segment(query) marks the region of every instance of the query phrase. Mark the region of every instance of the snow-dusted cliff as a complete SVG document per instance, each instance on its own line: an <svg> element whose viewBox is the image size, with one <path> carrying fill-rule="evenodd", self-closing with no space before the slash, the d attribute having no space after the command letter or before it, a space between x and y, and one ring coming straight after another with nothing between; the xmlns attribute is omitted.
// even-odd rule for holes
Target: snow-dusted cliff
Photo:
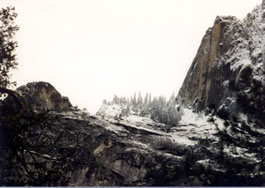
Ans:
<svg viewBox="0 0 265 188"><path fill-rule="evenodd" d="M252 13L249 13L245 19L241 21L234 17L217 17L214 23L214 26L208 29L208 30L203 38L201 45L186 77L178 96L184 105L191 106L195 101L201 110L209 107L216 108L225 103L233 103L235 97L234 86L241 91L247 91L257 82L263 85L264 71L262 57L264 57L262 54L264 47L265 25L265 20L263 17L263 11L262 6L257 6Z"/></svg>
<svg viewBox="0 0 265 188"><path fill-rule="evenodd" d="M242 129L249 129L254 132L264 133L265 91L265 85L264 81L265 75L264 69L265 27L264 9L259 5L241 21L234 17L217 17L213 27L208 30L202 41L201 45L189 71L179 92L178 99L183 105L192 107L195 111L203 111L207 113L213 113L226 120L227 128L238 126Z"/></svg>

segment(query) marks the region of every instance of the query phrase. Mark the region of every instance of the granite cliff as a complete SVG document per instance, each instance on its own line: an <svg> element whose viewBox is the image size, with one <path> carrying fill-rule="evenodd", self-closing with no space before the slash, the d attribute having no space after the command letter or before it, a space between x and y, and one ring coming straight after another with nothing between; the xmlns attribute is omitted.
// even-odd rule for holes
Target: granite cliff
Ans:
<svg viewBox="0 0 265 188"><path fill-rule="evenodd" d="M209 28L205 35L181 88L179 92L178 99L184 106L193 106L194 110L199 111L203 110L208 111L220 112L223 116L229 116L229 118L237 118L240 113L247 115L249 118L253 118L258 121L263 122L262 114L264 110L264 66L264 33L265 23L263 6L257 6L252 13L249 13L246 18L242 21L234 17L217 17L214 23L213 27Z"/></svg>
<svg viewBox="0 0 265 188"><path fill-rule="evenodd" d="M240 46L246 46L246 41L248 40L248 36L243 27L241 21L234 17L220 17L218 16L215 21L213 27L208 29L205 35L202 40L201 44L181 88L178 96L181 100L182 104L190 106L195 102L199 103L201 109L205 109L206 107L214 105L219 106L224 102L222 101L230 95L227 94L228 86L224 81L231 80L234 75L231 69L231 63L226 61L231 57L231 52L235 51Z"/></svg>

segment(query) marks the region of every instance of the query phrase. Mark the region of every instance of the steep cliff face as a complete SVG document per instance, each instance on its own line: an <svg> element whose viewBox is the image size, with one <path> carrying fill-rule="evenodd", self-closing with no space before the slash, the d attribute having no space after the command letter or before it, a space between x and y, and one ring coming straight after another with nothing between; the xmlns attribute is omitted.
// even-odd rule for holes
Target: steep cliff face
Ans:
<svg viewBox="0 0 265 188"><path fill-rule="evenodd" d="M264 90L264 47L265 25L263 4L254 9L252 13L249 13L245 19L241 21L233 17L217 17L213 27L209 29L203 39L196 56L179 92L178 99L184 106L191 106L198 111L210 109L216 112L221 111L222 114L226 113L227 118L237 118L240 113L246 114L249 119L254 118L261 124L264 119L261 114L264 112L264 102L265 97Z"/></svg>
<svg viewBox="0 0 265 188"><path fill-rule="evenodd" d="M212 28L209 28L202 40L202 41L196 56L189 70L182 86L179 92L179 97L184 105L191 105L195 102L200 102L200 108L204 109L208 106L214 105L218 105L223 102L221 100L227 97L227 89L228 89L226 81L234 78L231 77L235 77L232 72L231 68L231 64L225 63L231 56L231 52L236 51L239 45L243 48L247 46L248 35L245 31L241 22L241 21L234 17L217 17Z"/></svg>
<svg viewBox="0 0 265 188"><path fill-rule="evenodd" d="M262 5L258 6L241 21L232 17L217 17L213 27L208 30L202 41L201 45L189 71L179 92L178 101L185 106L191 107L194 111L209 114L216 115L225 121L223 129L219 133L223 135L222 139L244 148L256 148L258 153L263 153L264 149L265 123L265 84L264 80L265 54L264 48L265 36L264 1L262 1Z"/></svg>

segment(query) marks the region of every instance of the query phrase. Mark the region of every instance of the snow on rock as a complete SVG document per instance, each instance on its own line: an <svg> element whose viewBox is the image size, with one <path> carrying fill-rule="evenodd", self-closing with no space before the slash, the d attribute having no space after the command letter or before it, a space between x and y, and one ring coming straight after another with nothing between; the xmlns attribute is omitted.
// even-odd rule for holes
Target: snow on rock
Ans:
<svg viewBox="0 0 265 188"><path fill-rule="evenodd" d="M188 137L184 136L180 136L177 134L171 134L170 137L171 137L173 142L178 144L188 146L194 145L198 142L189 139Z"/></svg>
<svg viewBox="0 0 265 188"><path fill-rule="evenodd" d="M251 153L248 149L240 147L234 146L225 146L224 148L224 152L228 155L229 155L235 158L244 158L251 161L251 162L256 163L260 162L261 161L256 158L256 154L255 153Z"/></svg>
<svg viewBox="0 0 265 188"><path fill-rule="evenodd" d="M183 109L183 114L179 123L180 124L194 124L196 125L209 124L208 122L208 118L210 118L206 116L202 113L195 113L190 109L185 107L181 108Z"/></svg>
<svg viewBox="0 0 265 188"><path fill-rule="evenodd" d="M219 118L215 117L215 122L214 122L219 130L222 131L223 131L227 128L224 126L224 120L223 120Z"/></svg>
<svg viewBox="0 0 265 188"><path fill-rule="evenodd" d="M141 125L154 124L155 122L149 118L145 117L142 117L134 115L131 115L127 117L124 119L130 122L134 123L138 125L140 124Z"/></svg>
<svg viewBox="0 0 265 188"><path fill-rule="evenodd" d="M104 124L107 126L103 126L108 130L114 132L114 133L122 135L121 133L122 133L125 135L127 134L124 134L125 133L129 132L128 131L122 127L121 126L117 126L117 125L110 123L106 123L108 124Z"/></svg>
<svg viewBox="0 0 265 188"><path fill-rule="evenodd" d="M107 105L103 104L100 108L98 112L97 111L97 115L98 115L105 118L114 118L119 117L120 113L121 115L122 110L121 106L117 105L118 104Z"/></svg>
<svg viewBox="0 0 265 188"><path fill-rule="evenodd" d="M117 133L118 132L124 129L131 130L132 129L140 131L145 131L151 134L160 135L156 139L158 143L165 142L172 142L170 143L186 146L193 146L197 144L197 140L202 139L210 139L217 142L218 138L214 135L219 131L224 129L223 121L215 116L215 124L208 121L210 117L203 114L194 113L190 108L181 107L183 114L178 126L170 126L166 129L167 125L159 123L156 122L147 117L142 117L135 115L123 116L120 118L116 118L121 112L122 107L118 105L103 105L97 114L105 118L105 120L111 124L106 126L106 129L111 130ZM123 127L119 131L119 127Z"/></svg>
<svg viewBox="0 0 265 188"><path fill-rule="evenodd" d="M118 105L103 105L97 115L104 118L102 125L106 130L127 139L122 142L133 145L125 150L128 151L136 151L135 146L138 152L147 155L151 153L155 153L172 160L173 158L181 161L186 160L190 154L196 156L194 162L201 165L207 169L210 169L218 173L225 173L229 166L224 166L225 164L218 162L219 158L225 158L226 160L235 161L252 166L262 162L262 158L249 144L255 145L257 142L256 138L243 129L243 123L247 124L249 120L248 116L242 112L238 113L238 122L237 126L232 125L228 120L224 120L214 115L206 115L202 110L202 113L195 113L191 108L180 106L182 112L182 116L178 125L173 126L165 125L163 126L147 117L141 117L135 114L127 116L121 116L123 107ZM239 72L243 72L247 67L256 68L251 63L250 56L246 59L237 59L231 66ZM227 104L232 104L236 102L236 98L232 96L227 98L225 102L217 109L225 108ZM249 126L251 131L256 131L254 126ZM224 85L228 86L229 82L225 80Z"/></svg>
<svg viewBox="0 0 265 188"><path fill-rule="evenodd" d="M72 109L72 110L60 112L61 113L55 112L51 112L54 114L58 114L62 115L66 118L80 120L85 120L90 118L91 117L90 113L84 110Z"/></svg>

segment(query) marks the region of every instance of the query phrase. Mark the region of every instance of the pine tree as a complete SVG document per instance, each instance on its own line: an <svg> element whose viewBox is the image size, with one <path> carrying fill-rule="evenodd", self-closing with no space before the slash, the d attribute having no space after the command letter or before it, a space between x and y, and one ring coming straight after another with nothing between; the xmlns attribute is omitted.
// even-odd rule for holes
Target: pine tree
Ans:
<svg viewBox="0 0 265 188"><path fill-rule="evenodd" d="M16 84L15 82L11 82L10 79L10 72L11 70L16 68L17 66L17 60L16 56L15 51L17 47L18 46L16 41L14 41L14 36L19 29L19 28L14 22L17 15L15 12L15 8L13 7L8 7L6 8L2 8L0 11L0 64L0 87L5 88Z"/></svg>
<svg viewBox="0 0 265 188"><path fill-rule="evenodd" d="M143 103L143 99L141 95L141 92L139 92L138 95L137 104L137 108L141 111Z"/></svg>
<svg viewBox="0 0 265 188"><path fill-rule="evenodd" d="M171 96L167 101L166 97L161 96L152 98L150 93L146 93L144 100L142 97L141 93L139 92L137 98L136 96L136 92L130 99L123 97L119 97L115 95L113 100L113 104L116 104L121 105L122 109L122 114L123 116L127 116L131 114L131 109L135 112L140 116L145 117L149 117L155 121L157 121L161 123L164 123L169 127L177 125L179 121L181 118L182 113L179 109L175 98L176 98L174 92Z"/></svg>
<svg viewBox="0 0 265 188"><path fill-rule="evenodd" d="M128 116L130 115L130 106L128 104L125 111L125 115Z"/></svg>
<svg viewBox="0 0 265 188"><path fill-rule="evenodd" d="M118 96L116 95L114 95L114 97L112 101L113 104L120 104L120 100Z"/></svg>
<svg viewBox="0 0 265 188"><path fill-rule="evenodd" d="M147 106L149 101L148 100L148 93L146 93L144 100L144 105Z"/></svg>
<svg viewBox="0 0 265 188"><path fill-rule="evenodd" d="M132 99L132 106L135 107L136 107L137 103L136 93L134 93L134 95Z"/></svg>
<svg viewBox="0 0 265 188"><path fill-rule="evenodd" d="M152 98L151 93L149 93L148 98L148 103L149 105L152 101Z"/></svg>
<svg viewBox="0 0 265 188"><path fill-rule="evenodd" d="M107 105L107 100L105 98L103 101L104 106L105 105Z"/></svg>

